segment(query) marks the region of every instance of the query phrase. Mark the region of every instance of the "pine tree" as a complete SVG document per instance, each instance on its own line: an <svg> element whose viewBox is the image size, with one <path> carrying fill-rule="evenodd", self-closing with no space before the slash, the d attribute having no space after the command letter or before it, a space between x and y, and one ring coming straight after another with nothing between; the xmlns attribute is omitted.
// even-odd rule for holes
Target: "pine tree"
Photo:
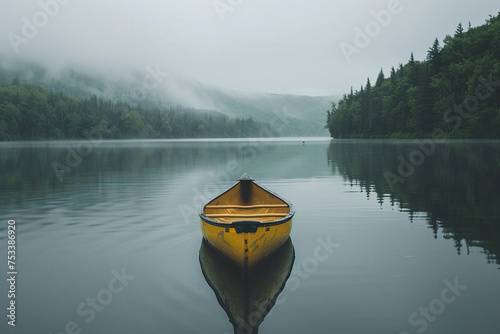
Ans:
<svg viewBox="0 0 500 334"><path fill-rule="evenodd" d="M367 92L369 93L371 90L372 86L369 78L367 78L366 89Z"/></svg>
<svg viewBox="0 0 500 334"><path fill-rule="evenodd" d="M377 78L375 86L377 87L381 87L385 79L384 72L383 74L383 69L381 69Z"/></svg>
<svg viewBox="0 0 500 334"><path fill-rule="evenodd" d="M455 32L455 37L459 37L459 38L463 37L463 32L464 32L463 28L462 23L459 23Z"/></svg>
<svg viewBox="0 0 500 334"><path fill-rule="evenodd" d="M390 80L392 88L393 89L395 89L397 83L396 72L394 67L391 68Z"/></svg>
<svg viewBox="0 0 500 334"><path fill-rule="evenodd" d="M428 51L427 55L427 59L430 63L431 69L431 73L432 75L438 73L441 66L441 48L439 42L440 41L436 38L433 44L433 45Z"/></svg>
<svg viewBox="0 0 500 334"><path fill-rule="evenodd" d="M418 83L418 70L417 63L414 59L414 56L412 51L410 58L408 65L409 65L409 72L408 74L409 78L409 82L410 86L416 86Z"/></svg>

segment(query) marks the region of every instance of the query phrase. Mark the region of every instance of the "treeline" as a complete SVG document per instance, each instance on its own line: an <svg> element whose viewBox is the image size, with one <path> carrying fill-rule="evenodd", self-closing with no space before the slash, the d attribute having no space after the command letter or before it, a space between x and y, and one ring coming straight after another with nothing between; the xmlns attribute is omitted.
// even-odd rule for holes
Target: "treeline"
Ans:
<svg viewBox="0 0 500 334"><path fill-rule="evenodd" d="M251 118L230 118L222 114L214 112L202 112L192 109L180 107L165 109L146 109L139 107L133 107L125 103L116 103L101 99L94 96L88 99L79 99L32 84L21 84L17 79L10 83L0 83L0 140L6 141L11 140L72 139L84 138L85 133L96 133L96 131L106 139L175 138L245 137L275 134L267 125L255 121Z"/></svg>
<svg viewBox="0 0 500 334"><path fill-rule="evenodd" d="M472 138L500 138L500 14L495 17L491 16L484 25L477 27L468 27L466 32L460 23L453 36L447 35L442 48L437 38L429 50L424 61L415 60L412 53L408 63L392 69L387 78L381 69L374 86L368 78L366 85L360 89L344 95L341 101L327 112L327 126L333 138L406 138L423 137Z"/></svg>

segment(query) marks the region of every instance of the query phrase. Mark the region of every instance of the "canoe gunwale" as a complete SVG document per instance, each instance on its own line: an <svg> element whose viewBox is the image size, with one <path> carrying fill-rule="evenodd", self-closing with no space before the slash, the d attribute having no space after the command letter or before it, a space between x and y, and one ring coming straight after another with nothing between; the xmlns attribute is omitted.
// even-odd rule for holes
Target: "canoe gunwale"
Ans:
<svg viewBox="0 0 500 334"><path fill-rule="evenodd" d="M245 219L243 219L239 221L235 221L230 223L226 223L218 222L212 219L207 217L203 214L200 214L200 218L205 222L211 225L224 228L236 228L240 225L238 223L251 221L257 223L258 223L258 228L274 226L283 224L287 222L293 218L294 212L292 212L285 217L281 219L270 222L263 222Z"/></svg>

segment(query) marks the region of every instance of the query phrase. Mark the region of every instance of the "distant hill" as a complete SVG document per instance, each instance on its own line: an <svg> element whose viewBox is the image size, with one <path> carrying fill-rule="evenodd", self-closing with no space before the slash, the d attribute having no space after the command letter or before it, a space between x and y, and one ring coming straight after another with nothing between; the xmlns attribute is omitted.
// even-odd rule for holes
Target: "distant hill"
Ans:
<svg viewBox="0 0 500 334"><path fill-rule="evenodd" d="M252 117L255 121L279 124L280 134L284 136L328 135L328 131L323 128L327 110L338 97L330 96L319 97L275 94L258 94L233 91L209 86L196 81L165 72L160 68L151 68L140 71L124 71L118 74L96 73L80 68L68 67L53 71L37 63L6 59L0 55L0 81L11 83L15 80L35 84L79 98L89 98L93 96L144 108L169 108L179 106L195 109L204 113L212 111L218 112L233 118L247 118Z"/></svg>
<svg viewBox="0 0 500 334"><path fill-rule="evenodd" d="M244 118L233 118L215 111L205 112L184 107L160 108L145 108L99 98L94 95L89 98L77 98L36 85L28 83L22 83L15 78L11 84L0 82L0 141L42 140L85 139L92 141L103 139L154 139L177 138L235 138L280 136L279 132L268 123L255 121L252 117Z"/></svg>

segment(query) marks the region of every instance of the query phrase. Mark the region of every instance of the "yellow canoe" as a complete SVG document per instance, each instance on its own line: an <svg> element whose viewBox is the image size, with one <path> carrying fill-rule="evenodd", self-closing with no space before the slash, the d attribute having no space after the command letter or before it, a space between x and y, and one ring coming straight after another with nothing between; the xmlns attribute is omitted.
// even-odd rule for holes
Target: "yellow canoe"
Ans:
<svg viewBox="0 0 500 334"><path fill-rule="evenodd" d="M200 213L202 234L205 239L217 250L234 261L245 271L251 269L254 265L280 247L288 239L290 232L295 211L293 205L278 195L257 184L245 173L235 185L206 204Z"/></svg>
<svg viewBox="0 0 500 334"><path fill-rule="evenodd" d="M293 266L295 255L291 237L275 252L262 261L249 273L242 273L239 267L211 247L205 239L200 247L199 258L202 272L207 282L214 292L219 303L225 311L234 329L234 333L257 333L260 325L271 310L282 292L289 277Z"/></svg>

